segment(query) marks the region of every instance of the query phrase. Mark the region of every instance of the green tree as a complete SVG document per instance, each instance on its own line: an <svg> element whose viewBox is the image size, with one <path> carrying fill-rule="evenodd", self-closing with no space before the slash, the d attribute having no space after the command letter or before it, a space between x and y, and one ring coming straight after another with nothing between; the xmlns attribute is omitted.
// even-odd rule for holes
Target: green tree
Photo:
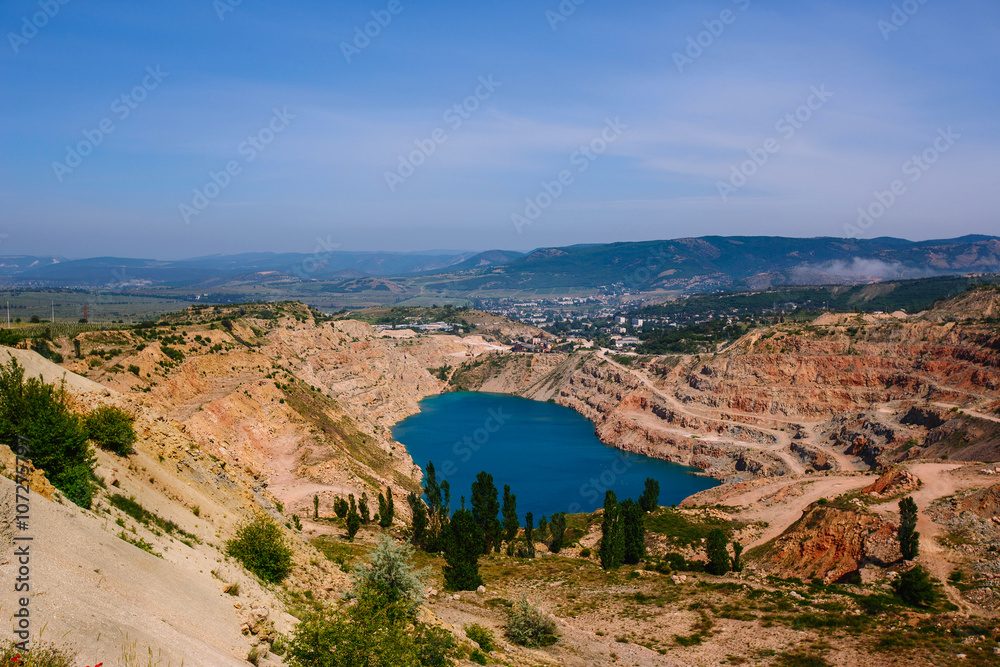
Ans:
<svg viewBox="0 0 1000 667"><path fill-rule="evenodd" d="M538 523L538 528L535 537L536 541L546 541L548 537L548 522L546 516L543 514Z"/></svg>
<svg viewBox="0 0 1000 667"><path fill-rule="evenodd" d="M446 563L444 567L444 576L447 587L453 590L474 590L483 583L479 573L478 557L483 553L481 528L474 518L471 511L461 508L455 512L450 521L446 533L444 548Z"/></svg>
<svg viewBox="0 0 1000 667"><path fill-rule="evenodd" d="M639 500L639 504L644 512L652 512L658 505L658 501L660 493L660 489L659 482L652 478L647 478L645 482L645 488Z"/></svg>
<svg viewBox="0 0 1000 667"><path fill-rule="evenodd" d="M349 502L349 506L348 515L357 513L357 507L355 498L354 494L349 494L348 498Z"/></svg>
<svg viewBox="0 0 1000 667"><path fill-rule="evenodd" d="M407 497L407 501L411 511L411 529L410 533L413 543L423 546L428 523L427 509L423 502L415 493L411 492Z"/></svg>
<svg viewBox="0 0 1000 667"><path fill-rule="evenodd" d="M358 513L363 524L368 524L371 520L370 508L369 503L369 499L366 492L363 492L359 501L358 502Z"/></svg>
<svg viewBox="0 0 1000 667"><path fill-rule="evenodd" d="M280 527L271 519L263 514L258 514L255 518L241 525L237 530L234 538L226 542L226 554L236 559L249 571L265 581L278 583L286 577L292 566L292 550L287 544Z"/></svg>
<svg viewBox="0 0 1000 667"><path fill-rule="evenodd" d="M349 512L349 507L347 501L342 498L338 497L334 503L334 511L337 517L341 519L345 519Z"/></svg>
<svg viewBox="0 0 1000 667"><path fill-rule="evenodd" d="M424 493L427 499L428 509L428 535L425 545L428 551L434 552L441 549L445 529L448 524L450 512L450 485L445 479L438 483L433 463L429 461L423 483Z"/></svg>
<svg viewBox="0 0 1000 667"><path fill-rule="evenodd" d="M319 499L318 494L315 494L313 498L314 514L314 520L319 520L319 506L320 502Z"/></svg>
<svg viewBox="0 0 1000 667"><path fill-rule="evenodd" d="M934 588L933 581L928 572L922 567L918 565L901 574L893 586L896 593L904 602L913 606L926 607L933 605L937 598L937 593Z"/></svg>
<svg viewBox="0 0 1000 667"><path fill-rule="evenodd" d="M387 507L385 498L384 494L380 492L378 496L378 504L379 510L378 514L380 526L383 525L383 521L382 517L387 511Z"/></svg>
<svg viewBox="0 0 1000 667"><path fill-rule="evenodd" d="M133 453L133 445L137 439L133 424L134 420L130 414L124 410L111 406L101 406L91 411L84 419L88 438L103 448L122 456Z"/></svg>
<svg viewBox="0 0 1000 667"><path fill-rule="evenodd" d="M534 520L532 512L527 512L525 519L525 548L523 553L526 558L535 558L534 527Z"/></svg>
<svg viewBox="0 0 1000 667"><path fill-rule="evenodd" d="M519 528L519 521L516 506L516 496L510 492L510 486L505 484L501 514L503 518L504 541L512 543L516 536Z"/></svg>
<svg viewBox="0 0 1000 667"><path fill-rule="evenodd" d="M633 565L638 564L645 555L645 534L644 517L645 513L640 505L631 499L627 499L618 505L621 525L621 538L622 542L621 555L623 563Z"/></svg>
<svg viewBox="0 0 1000 667"><path fill-rule="evenodd" d="M919 550L919 534L916 530L918 511L917 505L912 497L906 497L899 501L898 505L900 513L900 522L898 530L898 537L901 553L904 560L912 560L917 557Z"/></svg>
<svg viewBox="0 0 1000 667"><path fill-rule="evenodd" d="M482 534L481 546L483 555L493 550L499 551L501 536L501 526L498 516L500 505L498 498L498 492L491 475L483 471L477 475L476 480L472 485L470 502L472 515Z"/></svg>
<svg viewBox="0 0 1000 667"><path fill-rule="evenodd" d="M716 575L720 575L724 574L730 570L730 557L728 553L728 539L725 532L719 528L714 528L707 536L706 552L708 557L708 562L706 566L706 570L711 573Z"/></svg>
<svg viewBox="0 0 1000 667"><path fill-rule="evenodd" d="M559 553L562 549L565 543L566 517L565 512L560 512L552 515L549 523L551 534L551 540L549 548L551 553Z"/></svg>
<svg viewBox="0 0 1000 667"><path fill-rule="evenodd" d="M607 490L604 504L604 509L601 527L602 535L599 550L599 557L603 570L617 569L623 562L624 553L623 536L623 530L618 502L615 493L611 490Z"/></svg>
<svg viewBox="0 0 1000 667"><path fill-rule="evenodd" d="M384 511L380 511L380 526L387 528L391 526L394 518L394 502L391 488L387 487L385 497L385 507Z"/></svg>
<svg viewBox="0 0 1000 667"><path fill-rule="evenodd" d="M741 557L744 548L742 544L734 541L732 544L733 550L733 556L731 566L733 572L740 572L743 568Z"/></svg>
<svg viewBox="0 0 1000 667"><path fill-rule="evenodd" d="M353 542L355 537L361 526L361 518L355 509L352 509L348 514L346 520L346 524L349 540Z"/></svg>

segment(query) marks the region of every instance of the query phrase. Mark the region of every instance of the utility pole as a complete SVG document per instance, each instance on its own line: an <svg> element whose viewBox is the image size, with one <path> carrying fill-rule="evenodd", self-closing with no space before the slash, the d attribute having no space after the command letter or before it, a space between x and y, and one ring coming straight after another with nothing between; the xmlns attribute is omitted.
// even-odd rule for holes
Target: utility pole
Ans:
<svg viewBox="0 0 1000 667"><path fill-rule="evenodd" d="M51 304L51 323L53 324L55 323L54 314L54 300L50 302Z"/></svg>

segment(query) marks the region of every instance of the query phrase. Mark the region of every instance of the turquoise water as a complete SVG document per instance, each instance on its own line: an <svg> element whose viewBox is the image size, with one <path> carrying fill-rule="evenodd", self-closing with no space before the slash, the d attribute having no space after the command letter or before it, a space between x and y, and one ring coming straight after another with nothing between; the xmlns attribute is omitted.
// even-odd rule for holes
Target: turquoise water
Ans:
<svg viewBox="0 0 1000 667"><path fill-rule="evenodd" d="M425 470L428 461L433 461L439 479L446 479L451 486L452 509L459 508L461 495L469 499L471 483L482 469L491 474L502 496L503 484L510 484L521 518L529 510L537 518L560 511L575 512L592 511L602 506L606 491L611 488L619 498L639 498L647 476L660 481L660 505L676 504L689 495L717 485L717 480L693 475L694 469L608 447L596 437L592 423L570 408L507 395L458 391L428 398L420 402L421 412L395 425L392 437L404 444L415 462Z"/></svg>

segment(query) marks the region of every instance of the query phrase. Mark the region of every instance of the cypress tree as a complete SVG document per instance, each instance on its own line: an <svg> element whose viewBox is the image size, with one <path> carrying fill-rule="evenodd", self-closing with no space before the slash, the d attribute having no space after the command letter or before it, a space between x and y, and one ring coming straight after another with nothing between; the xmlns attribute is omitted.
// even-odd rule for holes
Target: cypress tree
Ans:
<svg viewBox="0 0 1000 667"><path fill-rule="evenodd" d="M319 520L319 498L317 493L313 498L314 514L314 520Z"/></svg>
<svg viewBox="0 0 1000 667"><path fill-rule="evenodd" d="M386 503L384 495L380 492L378 496L378 506L379 510L378 513L379 520L379 524L382 525L382 518L386 511Z"/></svg>
<svg viewBox="0 0 1000 667"><path fill-rule="evenodd" d="M481 547L484 555L493 550L499 551L501 536L501 525L497 515L500 509L500 504L498 500L498 492L491 475L483 471L477 475L476 480L472 485L470 502L472 515L482 534Z"/></svg>
<svg viewBox="0 0 1000 667"><path fill-rule="evenodd" d="M482 542L481 528L469 510L461 509L454 513L446 530L444 549L446 564L443 569L446 586L452 590L474 590L483 583L479 573L478 559L482 551Z"/></svg>
<svg viewBox="0 0 1000 667"><path fill-rule="evenodd" d="M627 499L618 505L621 525L621 539L622 543L621 554L623 564L637 565L645 555L645 541L644 512L641 506L631 499Z"/></svg>
<svg viewBox="0 0 1000 667"><path fill-rule="evenodd" d="M348 514L357 514L357 509L355 497L353 494L349 494L349 507ZM360 516L359 519L360 521Z"/></svg>
<svg viewBox="0 0 1000 667"><path fill-rule="evenodd" d="M518 531L519 523L516 507L516 496L510 492L510 486L505 484L504 489L503 502L501 512L503 519L504 538L506 542L512 543Z"/></svg>
<svg viewBox="0 0 1000 667"><path fill-rule="evenodd" d="M602 568L606 570L615 569L621 565L623 561L622 532L619 507L616 496L612 490L607 490L604 504L604 513L601 527L602 535L599 551L599 556Z"/></svg>
<svg viewBox="0 0 1000 667"><path fill-rule="evenodd" d="M639 504L644 512L651 512L658 506L658 502L660 491L659 482L652 478L647 478L645 482L645 488L639 500Z"/></svg>
<svg viewBox="0 0 1000 667"><path fill-rule="evenodd" d="M916 504L912 497L906 497L899 501L898 505L900 513L900 522L898 530L898 537L901 553L904 560L912 560L917 557L919 550L919 534L916 530L918 509Z"/></svg>

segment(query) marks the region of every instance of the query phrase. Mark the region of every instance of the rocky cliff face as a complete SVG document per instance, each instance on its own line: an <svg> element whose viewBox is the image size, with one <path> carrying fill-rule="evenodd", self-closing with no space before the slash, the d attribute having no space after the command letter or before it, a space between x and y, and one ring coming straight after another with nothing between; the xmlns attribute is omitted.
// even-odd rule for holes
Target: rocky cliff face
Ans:
<svg viewBox="0 0 1000 667"><path fill-rule="evenodd" d="M752 553L750 557L763 571L785 577L818 578L827 583L837 581L859 570L867 564L887 565L900 557L895 526L873 515L854 510L820 506L814 506L772 543Z"/></svg>

